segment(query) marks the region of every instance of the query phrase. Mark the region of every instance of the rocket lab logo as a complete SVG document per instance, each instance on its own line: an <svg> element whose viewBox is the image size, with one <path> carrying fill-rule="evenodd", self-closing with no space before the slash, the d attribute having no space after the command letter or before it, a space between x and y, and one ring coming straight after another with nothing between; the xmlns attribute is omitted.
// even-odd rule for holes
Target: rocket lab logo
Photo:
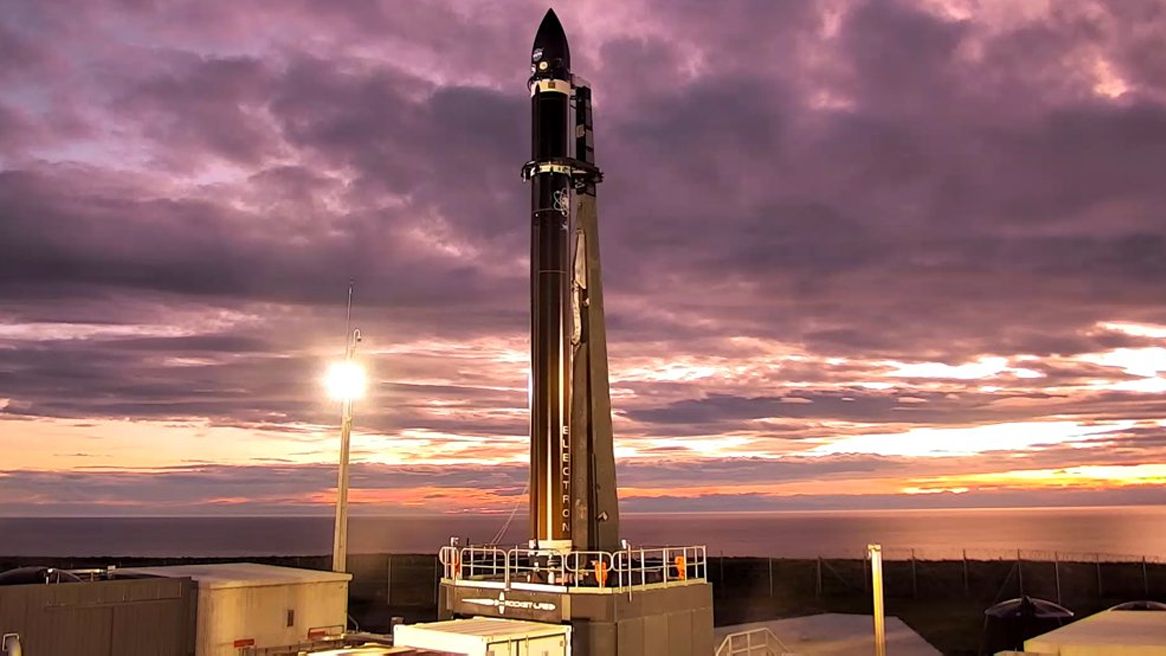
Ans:
<svg viewBox="0 0 1166 656"><path fill-rule="evenodd" d="M556 608L555 604L547 602L523 601L506 599L505 592L500 592L497 599L483 598L463 599L465 603L496 608L499 614L504 614L507 608L511 608L523 610L550 611L554 611Z"/></svg>
<svg viewBox="0 0 1166 656"><path fill-rule="evenodd" d="M532 62L539 62L543 55L543 51L541 48L533 49L532 56Z"/></svg>
<svg viewBox="0 0 1166 656"><path fill-rule="evenodd" d="M568 188L554 191L553 195L554 209L559 212L565 217L569 215L570 207L570 192Z"/></svg>

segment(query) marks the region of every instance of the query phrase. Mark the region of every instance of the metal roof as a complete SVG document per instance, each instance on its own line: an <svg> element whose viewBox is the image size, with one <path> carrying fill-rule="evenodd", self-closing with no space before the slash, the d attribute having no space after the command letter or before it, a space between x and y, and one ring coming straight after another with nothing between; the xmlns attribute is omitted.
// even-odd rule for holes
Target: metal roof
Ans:
<svg viewBox="0 0 1166 656"><path fill-rule="evenodd" d="M188 577L196 581L200 588L216 589L339 582L346 582L352 579L352 574L327 571L303 569L246 562L238 563L219 563L133 568L121 568L118 572L171 578Z"/></svg>
<svg viewBox="0 0 1166 656"><path fill-rule="evenodd" d="M1106 610L1028 640L1024 643L1026 651L1052 655L1121 653L1126 654L1166 654L1166 613L1149 611Z"/></svg>
<svg viewBox="0 0 1166 656"><path fill-rule="evenodd" d="M459 619L410 625L411 628L437 632L491 638L495 637L553 635L563 632L563 626L522 620L487 617L475 617L466 619Z"/></svg>

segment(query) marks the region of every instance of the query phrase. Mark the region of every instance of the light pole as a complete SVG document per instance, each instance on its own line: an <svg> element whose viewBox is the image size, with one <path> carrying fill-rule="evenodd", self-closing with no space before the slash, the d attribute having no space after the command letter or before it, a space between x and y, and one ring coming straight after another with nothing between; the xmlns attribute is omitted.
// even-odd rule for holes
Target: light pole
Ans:
<svg viewBox="0 0 1166 656"><path fill-rule="evenodd" d="M346 343L344 360L333 364L329 369L325 381L330 397L340 401L342 414L340 436L341 440L339 460L333 550L333 571L346 572L348 525L348 502L350 438L353 419L353 402L364 394L365 382L365 371L354 359L357 345L362 339L359 329L349 330L352 290L350 285L348 303L348 320L346 324Z"/></svg>
<svg viewBox="0 0 1166 656"><path fill-rule="evenodd" d="M868 548L868 556L871 561L872 591L873 597L874 645L874 656L886 656L886 645L884 607L882 563L882 554L881 545L871 544Z"/></svg>

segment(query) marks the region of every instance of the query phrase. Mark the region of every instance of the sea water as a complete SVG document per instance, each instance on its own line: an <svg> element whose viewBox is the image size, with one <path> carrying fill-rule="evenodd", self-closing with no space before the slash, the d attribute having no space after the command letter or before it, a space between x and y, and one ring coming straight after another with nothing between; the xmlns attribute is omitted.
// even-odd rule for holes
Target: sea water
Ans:
<svg viewBox="0 0 1166 656"><path fill-rule="evenodd" d="M1098 554L1166 561L1166 506L1125 507L772 512L759 513L624 514L621 533L635 545L707 545L710 554L788 557L861 557L868 543L881 543L888 557L905 557L913 550L919 558L960 558L966 550L969 558L1014 558L1018 549L1024 557L1046 559ZM318 555L330 553L333 525L329 516L0 518L0 556L217 556ZM504 544L525 543L527 530L524 518L505 515L433 515L357 516L350 517L350 551L354 553L432 553L454 536L480 543L495 539Z"/></svg>

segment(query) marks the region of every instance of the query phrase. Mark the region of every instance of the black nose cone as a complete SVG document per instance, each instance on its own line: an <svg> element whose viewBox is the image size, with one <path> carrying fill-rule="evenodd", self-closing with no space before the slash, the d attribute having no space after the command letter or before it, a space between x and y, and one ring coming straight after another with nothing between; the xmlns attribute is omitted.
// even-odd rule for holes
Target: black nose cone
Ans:
<svg viewBox="0 0 1166 656"><path fill-rule="evenodd" d="M532 51L532 67L536 75L554 73L564 73L570 70L570 55L566 36L560 22L553 9L549 9L543 19L536 34Z"/></svg>

